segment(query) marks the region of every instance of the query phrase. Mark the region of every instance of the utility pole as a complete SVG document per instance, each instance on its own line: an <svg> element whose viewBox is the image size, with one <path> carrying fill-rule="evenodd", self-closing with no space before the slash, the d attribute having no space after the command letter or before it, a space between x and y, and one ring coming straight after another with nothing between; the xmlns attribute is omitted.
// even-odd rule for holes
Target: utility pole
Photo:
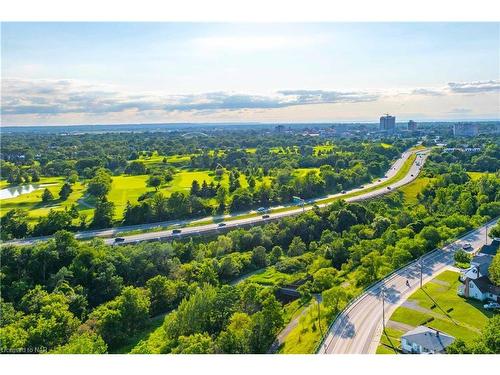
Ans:
<svg viewBox="0 0 500 375"><path fill-rule="evenodd" d="M485 231L485 245L488 245L488 224L486 224Z"/></svg>
<svg viewBox="0 0 500 375"><path fill-rule="evenodd" d="M384 333L386 329L385 324L385 301L384 290L384 286L382 286L381 289L382 307L382 317L383 331Z"/></svg>

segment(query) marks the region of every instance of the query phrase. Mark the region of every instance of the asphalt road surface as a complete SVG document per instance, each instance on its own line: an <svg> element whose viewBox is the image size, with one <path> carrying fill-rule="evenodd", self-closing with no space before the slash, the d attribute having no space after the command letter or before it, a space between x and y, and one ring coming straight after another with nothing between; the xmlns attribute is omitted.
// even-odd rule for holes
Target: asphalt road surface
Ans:
<svg viewBox="0 0 500 375"><path fill-rule="evenodd" d="M315 199L306 200L304 207L298 206L294 209L273 213L273 210L281 209L285 206L269 207L269 217L265 219L261 216L257 216L227 221L223 224L215 223L197 225L195 223L214 218L210 217L204 219L171 221L160 223L154 223L97 230L77 232L74 237L81 240L99 237L105 237L104 242L108 244L115 244L115 238L108 238L120 236L124 240L119 244L127 244L145 241L166 240L174 238L222 232L239 227L245 227L283 218L284 217L296 215L311 209L315 203L330 198L339 197L354 192L360 192L382 184L388 179L396 175L409 157L416 152L418 155L406 176L390 185L390 189L385 187L352 197L345 198L347 202L361 201L386 194L414 180L418 175L430 150L405 151L380 180L348 191L344 194L338 193ZM5 242L5 244L27 245L35 242L48 240L52 236L46 236ZM135 230L150 230L155 228L159 230L129 235L119 233ZM231 217L244 216L257 211L247 211ZM316 203L320 207L324 207L332 203ZM162 228L175 226L175 229L162 229ZM180 233L173 233L173 230L180 231Z"/></svg>
<svg viewBox="0 0 500 375"><path fill-rule="evenodd" d="M329 331L326 338L318 351L318 354L375 354L382 332L382 288L384 292L384 314L386 323L395 309L420 287L420 263L416 261L379 282L360 296L343 311ZM485 243L487 236L487 227L489 228L497 222L498 218L485 225L445 247L434 251L422 257L422 277L423 283L433 278L447 267L454 264L453 254L466 243L470 243L475 252ZM405 284L408 279L410 287Z"/></svg>

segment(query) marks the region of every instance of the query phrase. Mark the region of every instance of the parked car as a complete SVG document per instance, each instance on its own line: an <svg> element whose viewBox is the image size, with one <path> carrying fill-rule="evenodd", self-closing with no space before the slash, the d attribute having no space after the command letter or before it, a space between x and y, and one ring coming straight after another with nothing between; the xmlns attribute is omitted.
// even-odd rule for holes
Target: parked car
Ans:
<svg viewBox="0 0 500 375"><path fill-rule="evenodd" d="M222 227L226 226L226 223L222 222L218 224L218 227Z"/></svg>
<svg viewBox="0 0 500 375"><path fill-rule="evenodd" d="M466 243L462 245L462 249L466 251L469 251L473 249L471 244L470 243Z"/></svg>
<svg viewBox="0 0 500 375"><path fill-rule="evenodd" d="M264 219L268 219L270 217L267 213L266 215L263 215L262 218Z"/></svg>
<svg viewBox="0 0 500 375"><path fill-rule="evenodd" d="M484 308L489 310L493 310L500 309L500 303L495 302L491 302L489 303L484 305Z"/></svg>
<svg viewBox="0 0 500 375"><path fill-rule="evenodd" d="M125 241L125 238L119 237L118 237L114 239L114 243L121 243Z"/></svg>
<svg viewBox="0 0 500 375"><path fill-rule="evenodd" d="M181 229L173 229L172 233L175 234L180 234L181 233Z"/></svg>

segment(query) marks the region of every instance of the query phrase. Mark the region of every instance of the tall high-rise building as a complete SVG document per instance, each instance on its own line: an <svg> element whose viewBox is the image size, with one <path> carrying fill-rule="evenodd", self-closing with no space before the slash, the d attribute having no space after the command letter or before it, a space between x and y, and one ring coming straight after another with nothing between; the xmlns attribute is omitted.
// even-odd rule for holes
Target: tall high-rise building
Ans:
<svg viewBox="0 0 500 375"><path fill-rule="evenodd" d="M478 133L478 125L473 123L459 122L461 123L457 123L453 124L453 132L454 136L458 136L467 137L476 136Z"/></svg>
<svg viewBox="0 0 500 375"><path fill-rule="evenodd" d="M411 120L409 120L407 126L407 130L409 131L413 131L417 130L417 123L415 121Z"/></svg>
<svg viewBox="0 0 500 375"><path fill-rule="evenodd" d="M379 130L391 133L395 132L395 123L396 119L395 116L390 116L389 114L385 114L387 115L380 117L380 121Z"/></svg>

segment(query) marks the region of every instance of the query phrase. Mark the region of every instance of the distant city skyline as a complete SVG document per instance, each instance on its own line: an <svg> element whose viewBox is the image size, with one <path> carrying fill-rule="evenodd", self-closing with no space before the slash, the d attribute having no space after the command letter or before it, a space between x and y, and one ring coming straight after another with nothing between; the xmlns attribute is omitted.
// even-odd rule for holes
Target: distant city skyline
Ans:
<svg viewBox="0 0 500 375"><path fill-rule="evenodd" d="M500 23L327 23L303 24L116 23L2 23L2 125L53 125L200 122L284 122L376 122L385 112L396 116L398 122L414 121L495 120L500 119Z"/></svg>

